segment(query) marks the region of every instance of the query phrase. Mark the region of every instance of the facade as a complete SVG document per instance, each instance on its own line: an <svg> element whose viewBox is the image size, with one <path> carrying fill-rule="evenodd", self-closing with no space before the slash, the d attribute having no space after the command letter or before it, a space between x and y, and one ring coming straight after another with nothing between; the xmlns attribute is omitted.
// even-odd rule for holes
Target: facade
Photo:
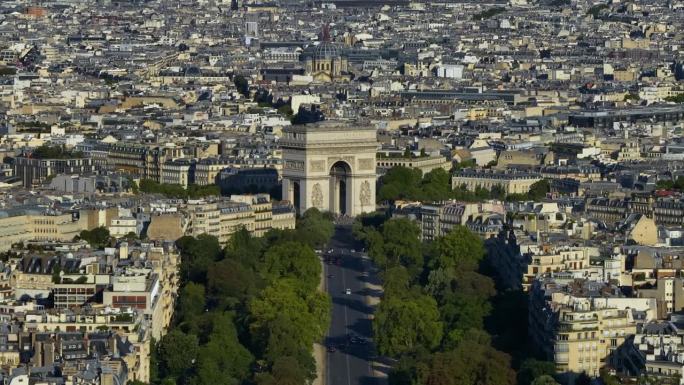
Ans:
<svg viewBox="0 0 684 385"><path fill-rule="evenodd" d="M291 205L287 204L278 204L274 206L267 194L258 194L256 195L232 195L229 200L210 201L200 200L192 200L188 202L185 210L188 216L188 223L186 235L195 236L206 234L216 236L221 244L228 243L233 234L243 227L255 236L260 237L273 228L282 229L295 229L295 214Z"/></svg>
<svg viewBox="0 0 684 385"><path fill-rule="evenodd" d="M402 158L383 157L379 157L376 162L376 166L378 171L378 174L383 175L393 167L401 166L409 168L420 169L424 175L425 174L437 168L441 168L448 172L451 169L452 165L451 161L441 156L436 156L432 157Z"/></svg>
<svg viewBox="0 0 684 385"><path fill-rule="evenodd" d="M628 339L636 333L636 322L633 311L645 312L647 319L652 319L655 313L655 301L650 299L625 298L614 295L618 289L598 282L574 281L564 284L547 279L534 282L530 294L529 334L534 344L542 355L556 363L556 369L568 383L573 383L578 374L583 373L594 377L599 376L600 370L606 366L616 367L629 352Z"/></svg>
<svg viewBox="0 0 684 385"><path fill-rule="evenodd" d="M188 185L193 181L193 177L194 165L189 160L180 159L167 161L162 165L160 184L171 184L180 185L187 189Z"/></svg>
<svg viewBox="0 0 684 385"><path fill-rule="evenodd" d="M14 168L15 176L21 180L23 186L29 188L47 182L50 178L60 174L79 174L81 175L93 173L95 170L92 160L88 158L48 159L43 159L27 157L16 157Z"/></svg>
<svg viewBox="0 0 684 385"><path fill-rule="evenodd" d="M504 172L489 170L483 170L463 169L454 173L452 177L452 187L457 188L464 185L468 191L474 191L478 188L483 188L490 191L494 186L498 186L502 188L506 194L524 194L529 192L531 185L543 179L539 174L511 171Z"/></svg>
<svg viewBox="0 0 684 385"><path fill-rule="evenodd" d="M376 168L376 158L377 142L375 129L370 127L361 127L347 126L332 122L326 122L313 125L293 126L284 129L284 135L280 142L283 150L283 199L293 202L296 210L300 214L313 207L336 214L352 216L375 210Z"/></svg>
<svg viewBox="0 0 684 385"><path fill-rule="evenodd" d="M75 219L71 214L47 215L38 212L19 210L5 210L0 212L0 251L5 251L10 249L12 245L20 242L24 243L30 241L52 241L69 242L83 230L87 230L87 225L85 221Z"/></svg>

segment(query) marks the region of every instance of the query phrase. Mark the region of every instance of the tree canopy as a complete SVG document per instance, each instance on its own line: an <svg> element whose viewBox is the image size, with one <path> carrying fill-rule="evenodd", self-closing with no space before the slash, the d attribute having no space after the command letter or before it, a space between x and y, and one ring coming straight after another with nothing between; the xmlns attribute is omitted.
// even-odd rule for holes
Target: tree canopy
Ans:
<svg viewBox="0 0 684 385"><path fill-rule="evenodd" d="M181 284L172 330L156 345L151 358L151 379L153 384L229 385L256 384L302 384L310 382L316 377L315 363L312 353L313 343L322 339L330 320L330 301L327 295L317 290L321 270L320 261L312 249L312 245L325 243L332 235L332 223L327 215L312 210L299 219L311 233L303 243L295 231L272 231L262 238L253 238L247 230L237 231L223 250L215 236L181 237L175 243L181 254L180 278Z"/></svg>

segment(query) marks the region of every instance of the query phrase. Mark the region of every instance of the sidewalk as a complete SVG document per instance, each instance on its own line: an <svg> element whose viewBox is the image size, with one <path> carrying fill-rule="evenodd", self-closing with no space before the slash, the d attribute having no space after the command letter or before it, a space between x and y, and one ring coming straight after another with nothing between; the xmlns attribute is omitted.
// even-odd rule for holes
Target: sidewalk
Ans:
<svg viewBox="0 0 684 385"><path fill-rule="evenodd" d="M374 360L372 363L373 373L374 377L387 381L387 374L389 371L389 366L378 361ZM381 296L377 296L379 297L367 295L364 298L367 306L371 307L375 307L379 304L381 300ZM376 291L382 294L383 288L380 284L374 284L364 280L364 285L366 289L370 292ZM367 316L371 321L375 317L371 314ZM370 261L368 257L363 260Z"/></svg>
<svg viewBox="0 0 684 385"><path fill-rule="evenodd" d="M313 348L315 361L316 363L316 378L312 383L312 385L326 385L326 372L327 352L325 347L321 343L315 342ZM325 283L325 264L321 258L321 271L318 290L322 292L326 292Z"/></svg>

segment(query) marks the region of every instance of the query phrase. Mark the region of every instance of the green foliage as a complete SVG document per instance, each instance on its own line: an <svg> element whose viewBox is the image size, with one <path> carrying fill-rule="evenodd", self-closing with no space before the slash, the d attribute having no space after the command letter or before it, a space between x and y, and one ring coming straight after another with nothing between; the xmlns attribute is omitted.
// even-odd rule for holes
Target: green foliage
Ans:
<svg viewBox="0 0 684 385"><path fill-rule="evenodd" d="M240 75L238 75L234 77L234 83L239 93L246 97L249 97L249 85L247 80L244 76Z"/></svg>
<svg viewBox="0 0 684 385"><path fill-rule="evenodd" d="M666 97L664 100L669 102L680 103L684 103L684 93L680 93L679 95Z"/></svg>
<svg viewBox="0 0 684 385"><path fill-rule="evenodd" d="M90 230L84 230L79 233L78 238L87 242L94 248L101 249L110 244L111 239L109 230L106 227L102 226L89 231Z"/></svg>
<svg viewBox="0 0 684 385"><path fill-rule="evenodd" d="M323 247L331 238L334 232L334 225L330 216L326 213L322 213L315 208L309 208L297 222L296 229L296 240L307 244L315 248Z"/></svg>
<svg viewBox="0 0 684 385"><path fill-rule="evenodd" d="M542 376L535 378L531 385L560 385L552 376L548 375L542 375ZM617 383L608 383L604 382L604 384L609 385L617 385Z"/></svg>
<svg viewBox="0 0 684 385"><path fill-rule="evenodd" d="M55 265L52 272L52 276L51 278L53 283L57 284L61 283L61 274L62 270L61 263L57 262Z"/></svg>
<svg viewBox="0 0 684 385"><path fill-rule="evenodd" d="M320 262L308 244L295 241L297 234L293 231L276 231L269 234L269 239L253 238L246 229L242 229L234 234L226 248L222 250L216 238L211 236L183 237L175 241L181 255L180 273L182 280L171 337L165 337L154 351L151 361L154 384L218 385L309 383L316 377L315 362L312 356L313 343L321 339L328 327L331 305L327 294L318 292L316 287L320 276ZM188 356L192 358L190 364L171 346L172 342L187 344L193 338ZM307 220L317 222L319 227L331 222L325 214L311 212L307 216Z"/></svg>
<svg viewBox="0 0 684 385"><path fill-rule="evenodd" d="M232 316L227 313L215 314L212 320L212 329L206 344L199 349L198 358L196 384L208 385L213 384L240 384L241 380L247 377L253 360L252 354L239 342L237 333Z"/></svg>
<svg viewBox="0 0 684 385"><path fill-rule="evenodd" d="M174 379L180 379L188 375L193 365L198 353L199 348L197 336L190 334L186 334L177 329L171 331L162 338L159 344L160 367L164 377L170 377Z"/></svg>
<svg viewBox="0 0 684 385"><path fill-rule="evenodd" d="M541 361L534 359L526 359L521 365L517 376L519 385L538 385L535 381L539 378L553 376L555 373L555 363L546 361Z"/></svg>
<svg viewBox="0 0 684 385"><path fill-rule="evenodd" d="M272 246L264 255L262 270L262 274L269 282L273 282L281 278L291 278L297 281L306 291L314 291L318 285L320 278L321 268L318 257L309 246L296 242L285 242Z"/></svg>
<svg viewBox="0 0 684 385"><path fill-rule="evenodd" d="M377 308L373 324L374 335L378 350L381 354L395 357L412 352L420 346L431 350L438 346L442 337L442 325L436 301L429 296L421 295L414 298L405 298L401 299L394 297L384 299Z"/></svg>
<svg viewBox="0 0 684 385"><path fill-rule="evenodd" d="M178 307L176 315L178 321L186 331L196 331L198 319L203 315L206 306L205 295L205 287L199 284L193 282L189 282L180 291L178 302Z"/></svg>
<svg viewBox="0 0 684 385"><path fill-rule="evenodd" d="M598 19L602 11L609 8L609 4L598 4L593 6L587 11L587 15L591 15L594 19Z"/></svg>
<svg viewBox="0 0 684 385"><path fill-rule="evenodd" d="M39 159L61 159L82 158L83 154L80 152L67 150L64 146L53 146L43 145L36 148L31 152L31 157Z"/></svg>
<svg viewBox="0 0 684 385"><path fill-rule="evenodd" d="M428 245L421 245L419 238L420 232L411 221L404 219L392 219L385 221L381 215L360 217L353 229L355 236L365 242L374 261L382 270L385 293L373 320L374 337L379 353L399 360L388 376L389 385L437 384L453 385L468 384L512 385L516 380L509 355L496 349L484 328L493 311L498 312L492 302L497 294L495 283L491 278L479 272L485 253L483 241L465 227L460 226ZM500 322L506 322L506 315L502 315Z"/></svg>
<svg viewBox="0 0 684 385"><path fill-rule="evenodd" d="M292 279L281 279L273 283L263 290L259 296L250 302L249 309L251 322L249 326L257 350L264 353L285 351L286 352L301 350L309 351L314 343L323 337L330 321L330 302L327 296L323 293L304 290ZM274 355L270 354L271 362L275 362Z"/></svg>
<svg viewBox="0 0 684 385"><path fill-rule="evenodd" d="M391 168L382 178L382 185L379 191L378 200L383 201L392 201L400 199L406 199L415 200L420 199L421 193L418 187L422 177L422 172L418 169L414 169L401 166Z"/></svg>
<svg viewBox="0 0 684 385"><path fill-rule="evenodd" d="M379 192L378 201L393 201L402 199L407 200L432 201L439 201L451 198L451 179L449 174L441 168L435 169L423 175L419 169L414 169L401 166L397 166L390 169L382 179L382 185Z"/></svg>
<svg viewBox="0 0 684 385"><path fill-rule="evenodd" d="M435 269L442 268L460 270L472 270L477 268L485 253L483 242L480 237L473 233L466 227L462 225L457 225L449 233L442 237L437 238L434 244L436 256L430 259L430 268Z"/></svg>
<svg viewBox="0 0 684 385"><path fill-rule="evenodd" d="M290 105L288 104L280 107L276 110L282 115L284 115L290 118L293 116L293 111Z"/></svg>
<svg viewBox="0 0 684 385"><path fill-rule="evenodd" d="M669 180L660 180L656 182L656 188L661 189L672 190L683 191L684 189L684 177L678 177L675 181Z"/></svg>
<svg viewBox="0 0 684 385"><path fill-rule="evenodd" d="M638 94L628 93L630 94L626 94L624 98L624 101L638 101L640 100L640 96Z"/></svg>
<svg viewBox="0 0 684 385"><path fill-rule="evenodd" d="M467 168L473 168L477 167L477 164L475 159L469 159L464 161L456 163L454 166L454 170L459 170Z"/></svg>
<svg viewBox="0 0 684 385"><path fill-rule="evenodd" d="M139 191L150 194L161 194L168 198L177 199L196 199L211 196L220 196L220 188L216 185L210 185L202 186L193 184L189 185L187 190L180 185L170 184L161 184L149 179L140 180Z"/></svg>
<svg viewBox="0 0 684 385"><path fill-rule="evenodd" d="M401 218L399 219L391 219L383 224L380 231L370 230L367 232L365 240L369 249L369 255L378 266L384 270L397 266L404 266L409 272L412 278L419 274L423 266L422 246L419 238L420 230L416 224L408 219Z"/></svg>
<svg viewBox="0 0 684 385"><path fill-rule="evenodd" d="M495 7L488 9L473 15L473 20L483 20L488 19L502 13L506 11L506 9L501 7Z"/></svg>

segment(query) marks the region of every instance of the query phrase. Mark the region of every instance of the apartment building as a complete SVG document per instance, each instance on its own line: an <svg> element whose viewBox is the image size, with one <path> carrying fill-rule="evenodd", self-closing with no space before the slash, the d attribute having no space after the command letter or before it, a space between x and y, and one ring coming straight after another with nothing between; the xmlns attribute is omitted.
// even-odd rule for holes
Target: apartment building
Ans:
<svg viewBox="0 0 684 385"><path fill-rule="evenodd" d="M544 274L556 273L566 271L571 271L575 272L579 271L586 270L590 267L590 258L599 256L599 249L595 247L556 246L547 244L542 246L540 252L529 255L529 263L523 277L522 285L524 290L528 291L536 279Z"/></svg>
<svg viewBox="0 0 684 385"><path fill-rule="evenodd" d="M223 245L227 243L232 235L241 228L245 228L255 236L260 237L267 233L271 228L288 229L295 229L295 216L293 208L289 205L277 204L275 210L268 194L258 194L256 195L232 195L229 200L206 201L202 200L189 200L185 209L189 218L188 222L187 235L196 236L203 234L215 235Z"/></svg>
<svg viewBox="0 0 684 385"><path fill-rule="evenodd" d="M46 182L51 178L59 174L73 174L86 175L94 172L95 168L93 161L89 158L78 157L58 159L43 159L20 156L15 159L14 168L15 176L20 179L24 187L29 188L40 185Z"/></svg>
<svg viewBox="0 0 684 385"><path fill-rule="evenodd" d="M422 239L430 241L438 237L445 235L458 225L462 225L467 226L470 230L482 235L485 239L497 234L502 230L502 224L500 220L505 211L502 205L496 201L477 203L473 203L451 201L442 203L424 204L420 207L420 220Z"/></svg>
<svg viewBox="0 0 684 385"><path fill-rule="evenodd" d="M509 171L462 169L454 173L452 177L452 188L457 188L463 186L469 191L474 191L479 188L490 190L495 186L499 186L507 194L524 194L529 192L531 186L542 179L541 175L537 174L517 171Z"/></svg>
<svg viewBox="0 0 684 385"><path fill-rule="evenodd" d="M547 278L535 282L530 290L529 319L528 331L531 341L539 352L548 359L555 362L557 372L561 374L566 382L573 383L578 374L583 373L593 377L599 376L601 369L607 365L616 367L629 352L628 339L636 333L637 318L649 320L654 318L656 305L654 299L622 297L618 288L605 283L580 280L574 280L564 283Z"/></svg>
<svg viewBox="0 0 684 385"><path fill-rule="evenodd" d="M451 161L442 156L429 156L412 158L396 157L383 157L381 152L376 160L376 166L379 175L383 175L391 168L399 166L410 168L419 169L425 174L437 168L441 168L448 172L451 169L452 165Z"/></svg>

